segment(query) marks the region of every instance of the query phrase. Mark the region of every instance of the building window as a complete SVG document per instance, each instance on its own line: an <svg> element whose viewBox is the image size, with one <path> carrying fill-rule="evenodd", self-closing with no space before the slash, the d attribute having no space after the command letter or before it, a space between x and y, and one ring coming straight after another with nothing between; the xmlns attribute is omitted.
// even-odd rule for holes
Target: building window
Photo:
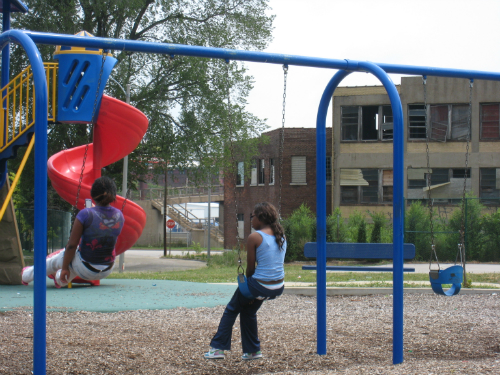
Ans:
<svg viewBox="0 0 500 375"><path fill-rule="evenodd" d="M238 232L237 234L240 239L243 239L244 237L244 214L237 214L238 226L237 230Z"/></svg>
<svg viewBox="0 0 500 375"><path fill-rule="evenodd" d="M326 158L326 182L332 182L332 157L328 156Z"/></svg>
<svg viewBox="0 0 500 375"><path fill-rule="evenodd" d="M385 140L392 140L393 138L393 120L392 107L390 106L382 106L382 125L381 123L382 139Z"/></svg>
<svg viewBox="0 0 500 375"><path fill-rule="evenodd" d="M469 125L469 105L461 104L445 104L443 105L428 105L428 109L429 116L427 116L429 131L429 140L438 141L444 142L448 140L467 140ZM425 114L426 110L422 104L409 105L408 112L409 139L427 139L426 131Z"/></svg>
<svg viewBox="0 0 500 375"><path fill-rule="evenodd" d="M348 141L393 140L393 119L391 106L381 106L351 106L341 107L341 129L342 141Z"/></svg>
<svg viewBox="0 0 500 375"><path fill-rule="evenodd" d="M494 104L481 104L481 125L480 129L481 134L481 138L486 140L491 139L500 139L500 133L499 131L500 127L499 104L498 103Z"/></svg>
<svg viewBox="0 0 500 375"><path fill-rule="evenodd" d="M391 203L393 200L393 170L383 170L382 173L382 199L383 203Z"/></svg>
<svg viewBox="0 0 500 375"><path fill-rule="evenodd" d="M236 185L239 186L243 186L244 184L244 162L238 162L237 167L237 174Z"/></svg>
<svg viewBox="0 0 500 375"><path fill-rule="evenodd" d="M264 159L260 159L259 162L259 169L258 173L259 173L258 179L258 183L261 184L265 184L265 161Z"/></svg>
<svg viewBox="0 0 500 375"><path fill-rule="evenodd" d="M306 156L292 156L291 159L291 184L306 184Z"/></svg>
<svg viewBox="0 0 500 375"><path fill-rule="evenodd" d="M251 171L251 180L250 185L253 186L257 185L257 162L256 160L252 160Z"/></svg>
<svg viewBox="0 0 500 375"><path fill-rule="evenodd" d="M378 198L378 176L379 172L378 169L362 169L363 178L368 182L368 186L360 186L361 192L361 203L378 203L379 199Z"/></svg>
<svg viewBox="0 0 500 375"><path fill-rule="evenodd" d="M482 200L482 202L489 203L484 201L490 198L500 198L500 168L480 168L480 197ZM498 199L495 199L494 203L498 203Z"/></svg>
<svg viewBox="0 0 500 375"><path fill-rule="evenodd" d="M392 170L366 169L340 169L341 201L342 204L367 204L388 203L392 202ZM380 185L379 181L383 182Z"/></svg>
<svg viewBox="0 0 500 375"><path fill-rule="evenodd" d="M271 158L269 160L269 166L270 164L269 171L269 183L270 185L274 185L275 179L275 169L274 160L275 159Z"/></svg>
<svg viewBox="0 0 500 375"><path fill-rule="evenodd" d="M455 203L462 198L463 194L464 180L465 177L466 190L471 190L470 168L433 168L429 170L426 168L411 168L407 170L408 184L407 197L410 201L415 200L427 199L429 194L428 179L430 183L430 194L435 203Z"/></svg>
<svg viewBox="0 0 500 375"><path fill-rule="evenodd" d="M409 139L426 139L426 132L425 113L425 109L423 104L414 104L408 106L409 130Z"/></svg>

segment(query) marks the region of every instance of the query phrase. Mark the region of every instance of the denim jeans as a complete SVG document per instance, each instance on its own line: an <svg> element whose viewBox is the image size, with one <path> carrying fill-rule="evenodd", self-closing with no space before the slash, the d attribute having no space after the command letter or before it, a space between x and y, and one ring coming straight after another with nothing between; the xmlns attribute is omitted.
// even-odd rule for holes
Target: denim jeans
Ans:
<svg viewBox="0 0 500 375"><path fill-rule="evenodd" d="M239 313L240 316L240 327L242 339L242 345L243 353L254 353L260 350L260 342L258 338L257 318L256 314L265 299L274 299L283 293L284 287L274 290L269 290L261 285L250 276L247 281L250 292L258 298L254 299L246 299L240 292L238 287L226 308L221 319L217 332L211 341L210 347L223 350L231 350L231 344L232 328Z"/></svg>

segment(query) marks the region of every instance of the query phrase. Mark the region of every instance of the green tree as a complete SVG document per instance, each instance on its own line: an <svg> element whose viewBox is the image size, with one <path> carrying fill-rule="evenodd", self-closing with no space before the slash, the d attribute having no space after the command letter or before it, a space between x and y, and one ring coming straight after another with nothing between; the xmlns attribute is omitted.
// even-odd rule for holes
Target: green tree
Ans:
<svg viewBox="0 0 500 375"><path fill-rule="evenodd" d="M373 221L373 227L370 236L370 243L381 243L382 241L382 233L387 223L387 218L386 218L384 213L380 212L370 212L370 215Z"/></svg>
<svg viewBox="0 0 500 375"><path fill-rule="evenodd" d="M282 222L284 228L287 241L287 246L286 261L305 260L304 253L304 247L305 243L315 241L316 235L315 231L316 223L316 218L309 207L303 204L299 208L294 211L291 215Z"/></svg>
<svg viewBox="0 0 500 375"><path fill-rule="evenodd" d="M327 242L346 242L347 238L347 227L341 213L340 208L337 207L332 215L327 217Z"/></svg>
<svg viewBox="0 0 500 375"><path fill-rule="evenodd" d="M230 139L244 145L239 151L254 150L255 139L265 127L265 122L245 111L246 99L252 87L252 77L248 76L244 64L189 57L131 53L122 51L113 51L118 61L112 75L121 85L131 84L131 104L146 114L150 122L148 132L139 146L129 157L130 185L134 186L147 172L144 160L155 157L167 162L170 168L196 167L201 180L206 178L206 167L228 168L227 147ZM225 48L263 50L271 39L273 16L267 16L269 0L25 0L30 11L27 15L16 14L11 26L15 28L71 34L85 30L99 37L119 38L140 41L170 43ZM49 154L87 143L91 138L90 127L78 124L56 124L49 127ZM18 72L28 64L21 48L13 46L11 72ZM102 173L114 177L120 191L122 160L108 167ZM123 100L124 95L118 85L110 80L105 88L108 94ZM44 61L50 61L55 46L39 46ZM164 166L158 162L159 171L153 174L162 174ZM33 163L29 161L26 172L33 171ZM57 202L50 205L57 209L65 205ZM15 161L8 168L14 168L19 161ZM26 186L33 186L32 181L26 181ZM20 194L31 194L27 189Z"/></svg>
<svg viewBox="0 0 500 375"><path fill-rule="evenodd" d="M367 241L367 235L366 220L365 222L364 220L359 223L357 237L357 243L366 243Z"/></svg>
<svg viewBox="0 0 500 375"><path fill-rule="evenodd" d="M415 259L420 261L429 259L429 254L431 253L430 226L430 221L428 208L422 205L421 201L417 201L412 203L405 213L405 243L411 243L415 245L416 254Z"/></svg>
<svg viewBox="0 0 500 375"><path fill-rule="evenodd" d="M500 209L492 214L488 214L484 215L481 219L481 226L484 234L483 241L484 239L483 246L481 256L479 260L483 261L492 262L496 262L500 261Z"/></svg>

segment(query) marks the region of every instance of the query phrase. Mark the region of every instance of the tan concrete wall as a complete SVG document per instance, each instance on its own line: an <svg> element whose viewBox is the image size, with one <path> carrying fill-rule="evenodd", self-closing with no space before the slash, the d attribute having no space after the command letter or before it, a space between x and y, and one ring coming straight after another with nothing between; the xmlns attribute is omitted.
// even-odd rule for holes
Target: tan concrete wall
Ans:
<svg viewBox="0 0 500 375"><path fill-rule="evenodd" d="M147 219L146 221L146 225L141 236L136 242L136 246L141 246L145 247L152 246L163 246L163 219L161 214L158 210L154 209L152 205L150 200L145 200L141 201L133 201L140 206L145 210Z"/></svg>

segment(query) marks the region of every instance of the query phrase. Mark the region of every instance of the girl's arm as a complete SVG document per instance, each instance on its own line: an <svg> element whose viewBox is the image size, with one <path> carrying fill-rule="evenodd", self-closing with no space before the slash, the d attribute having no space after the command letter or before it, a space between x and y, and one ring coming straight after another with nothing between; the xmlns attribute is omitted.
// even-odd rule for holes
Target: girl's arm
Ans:
<svg viewBox="0 0 500 375"><path fill-rule="evenodd" d="M256 232L254 232L248 237L247 244L247 260L246 277L250 277L254 274L255 270L256 262L256 250L262 242L262 236Z"/></svg>
<svg viewBox="0 0 500 375"><path fill-rule="evenodd" d="M83 224L79 220L75 218L74 224L71 232L70 237L66 246L60 278L65 283L67 283L67 279L70 273L69 270L69 265L73 259L75 255L81 237L83 233Z"/></svg>

